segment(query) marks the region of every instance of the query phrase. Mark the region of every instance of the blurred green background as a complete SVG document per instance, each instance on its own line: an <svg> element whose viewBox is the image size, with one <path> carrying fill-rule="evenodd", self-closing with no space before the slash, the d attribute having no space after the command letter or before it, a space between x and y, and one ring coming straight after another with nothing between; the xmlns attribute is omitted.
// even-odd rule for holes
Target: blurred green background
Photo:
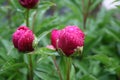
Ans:
<svg viewBox="0 0 120 80"><path fill-rule="evenodd" d="M30 28L34 27L34 32L36 36L40 39L39 43L39 47L46 47L46 46L51 44L50 39L50 31L55 28L57 29L61 29L68 25L76 25L80 27L85 33L86 34L85 41L84 49L82 55L83 56L73 58L72 65L73 63L70 76L71 74L71 80L120 80L120 11L119 6L115 9L108 10L104 7L102 5L102 0L40 0L39 4L38 4L37 8L30 11ZM25 24L25 14L26 16L25 9L21 7L17 0L0 0L0 80L26 80L27 78L27 63L28 65L27 57L17 51L14 47L12 43L12 35L19 26ZM34 80L59 80L56 69L54 66L51 56L44 55L44 53L48 53L52 54L53 53L46 50L42 50L41 48L40 53L41 54L34 55L33 59L34 75ZM63 77L63 79L65 75L64 70L64 63L60 57L57 57L57 62L60 68Z"/></svg>

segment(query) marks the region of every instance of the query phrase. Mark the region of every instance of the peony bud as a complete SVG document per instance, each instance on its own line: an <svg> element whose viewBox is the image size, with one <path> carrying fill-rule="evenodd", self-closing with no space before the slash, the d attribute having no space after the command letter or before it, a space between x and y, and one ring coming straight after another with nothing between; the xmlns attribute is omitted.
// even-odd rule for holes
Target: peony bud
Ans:
<svg viewBox="0 0 120 80"><path fill-rule="evenodd" d="M79 47L83 47L84 45L84 36L85 36L83 32L82 33L82 29L81 31L77 26L68 26L63 29L61 30L53 30L51 36L51 42L52 44L56 49L59 48L63 51L66 56L68 56L72 55L75 51L76 48Z"/></svg>
<svg viewBox="0 0 120 80"><path fill-rule="evenodd" d="M28 9L34 8L38 2L40 0L19 0L19 3L24 7Z"/></svg>
<svg viewBox="0 0 120 80"><path fill-rule="evenodd" d="M51 36L52 34L51 38L51 42L54 48L55 47L56 48L57 47L56 43L57 45L57 40L59 36L60 30L59 30L53 29L55 30L52 30Z"/></svg>
<svg viewBox="0 0 120 80"><path fill-rule="evenodd" d="M21 52L29 52L34 50L32 45L34 38L34 34L33 33L28 27L24 26L20 26L16 31L17 32L13 33L12 40L15 48L16 48Z"/></svg>

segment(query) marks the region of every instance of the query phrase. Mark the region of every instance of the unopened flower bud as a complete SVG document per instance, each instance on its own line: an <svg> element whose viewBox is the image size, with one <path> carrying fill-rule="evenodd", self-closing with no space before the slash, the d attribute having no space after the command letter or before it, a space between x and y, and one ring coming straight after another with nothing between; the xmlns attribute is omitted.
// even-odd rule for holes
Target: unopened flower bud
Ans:
<svg viewBox="0 0 120 80"><path fill-rule="evenodd" d="M19 0L19 3L24 7L28 9L31 9L35 7L39 0Z"/></svg>
<svg viewBox="0 0 120 80"><path fill-rule="evenodd" d="M81 29L80 29L76 26L68 26L63 29L61 30L53 30L51 36L51 41L52 45L56 48L57 51L58 48L62 50L66 56L68 56L72 55L75 51L75 49L77 49L79 47L83 47L84 45L84 38L85 36Z"/></svg>
<svg viewBox="0 0 120 80"><path fill-rule="evenodd" d="M16 48L21 52L30 52L34 50L33 46L32 45L34 39L34 35L32 31L32 29L31 31L28 27L24 26L20 26L13 34L12 39L15 49Z"/></svg>

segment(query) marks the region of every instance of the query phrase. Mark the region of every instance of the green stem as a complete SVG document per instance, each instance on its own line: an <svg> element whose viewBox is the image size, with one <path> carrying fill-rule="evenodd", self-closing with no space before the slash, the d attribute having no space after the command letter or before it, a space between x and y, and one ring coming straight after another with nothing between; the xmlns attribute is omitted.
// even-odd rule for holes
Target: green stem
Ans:
<svg viewBox="0 0 120 80"><path fill-rule="evenodd" d="M28 60L29 62L28 67L28 71L29 77L28 75L28 80L33 80L33 68L32 59L32 55L28 55ZM29 9L27 9L26 14L26 26L29 27Z"/></svg>
<svg viewBox="0 0 120 80"><path fill-rule="evenodd" d="M52 58L54 62L54 64L57 70L57 72L59 76L60 80L63 80L62 77L61 73L56 61L56 57L54 55Z"/></svg>
<svg viewBox="0 0 120 80"><path fill-rule="evenodd" d="M89 14L90 10L89 12L91 4L91 0L88 1L87 7L85 7L85 2L86 1L82 0L82 4L83 12L83 23L84 29L86 29L86 25L88 18Z"/></svg>
<svg viewBox="0 0 120 80"><path fill-rule="evenodd" d="M70 80L70 76L71 66L71 58L70 57L66 57L66 61L67 65L66 64L67 70L67 76L66 80Z"/></svg>
<svg viewBox="0 0 120 80"><path fill-rule="evenodd" d="M29 27L29 9L27 9L26 12L26 26Z"/></svg>
<svg viewBox="0 0 120 80"><path fill-rule="evenodd" d="M33 70L32 59L32 55L28 55L29 59L29 80L33 80Z"/></svg>

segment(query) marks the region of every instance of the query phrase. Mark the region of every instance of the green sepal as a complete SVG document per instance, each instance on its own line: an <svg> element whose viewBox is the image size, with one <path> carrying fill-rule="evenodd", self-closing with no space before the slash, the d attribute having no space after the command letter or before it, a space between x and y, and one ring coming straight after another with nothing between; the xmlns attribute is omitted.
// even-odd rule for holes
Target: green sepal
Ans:
<svg viewBox="0 0 120 80"><path fill-rule="evenodd" d="M34 35L35 36L34 39L33 44L32 45L34 49L36 49L38 45L38 40L36 36Z"/></svg>

